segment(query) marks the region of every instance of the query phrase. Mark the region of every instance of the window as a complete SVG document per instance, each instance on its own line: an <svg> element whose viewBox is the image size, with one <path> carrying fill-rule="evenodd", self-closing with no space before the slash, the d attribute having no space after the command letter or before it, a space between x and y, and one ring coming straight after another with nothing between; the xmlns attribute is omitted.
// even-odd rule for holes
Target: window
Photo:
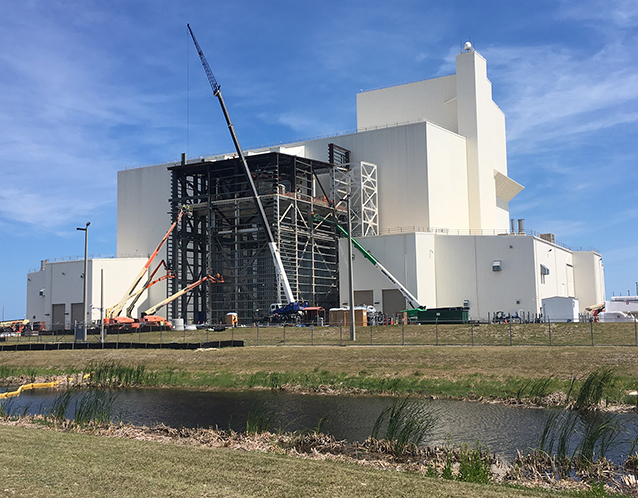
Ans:
<svg viewBox="0 0 638 498"><path fill-rule="evenodd" d="M550 273L548 268L545 265L541 264L540 267L541 283L544 284L545 282L545 276L550 274L548 273Z"/></svg>

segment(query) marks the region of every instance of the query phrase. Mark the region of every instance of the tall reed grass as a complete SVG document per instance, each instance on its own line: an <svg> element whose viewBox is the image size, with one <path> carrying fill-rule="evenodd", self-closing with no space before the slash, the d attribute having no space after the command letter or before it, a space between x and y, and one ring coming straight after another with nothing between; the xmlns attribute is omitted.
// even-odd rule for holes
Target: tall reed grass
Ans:
<svg viewBox="0 0 638 498"><path fill-rule="evenodd" d="M605 367L591 372L585 380L582 385L575 403L575 409L580 410L589 410L594 409L600 405L604 397L607 404L610 391L616 381L616 376L612 368Z"/></svg>
<svg viewBox="0 0 638 498"><path fill-rule="evenodd" d="M398 399L384 409L376 419L371 435L372 439L378 439L382 428L385 424L384 439L391 443L395 456L401 457L411 445L420 446L431 433L438 423L438 414L424 401L411 400L409 396L402 399Z"/></svg>
<svg viewBox="0 0 638 498"><path fill-rule="evenodd" d="M574 470L579 470L587 467L595 463L604 461L609 450L623 432L624 428L616 414L597 412L577 412L564 410L556 412L548 417L539 437L537 449L533 453L549 457L559 476L563 476Z"/></svg>
<svg viewBox="0 0 638 498"><path fill-rule="evenodd" d="M72 397L73 391L70 389L68 389L56 396L52 405L46 417L45 418L51 417L56 420L61 421L65 420L66 416Z"/></svg>
<svg viewBox="0 0 638 498"><path fill-rule="evenodd" d="M97 363L92 363L86 368L85 372L89 374L89 383L94 386L105 387L129 387L147 385L156 385L157 381L157 374L152 372L147 372L145 365L126 366L116 362L101 362Z"/></svg>
<svg viewBox="0 0 638 498"><path fill-rule="evenodd" d="M79 425L84 425L91 422L98 424L103 424L111 421L113 405L117 397L117 393L113 391L109 391L101 389L91 390L76 398L75 409L73 418L73 422Z"/></svg>
<svg viewBox="0 0 638 498"><path fill-rule="evenodd" d="M0 418L7 419L15 416L15 409L13 409L13 405L15 401L15 398L6 398L0 401Z"/></svg>
<svg viewBox="0 0 638 498"><path fill-rule="evenodd" d="M246 432L250 434L259 434L265 432L270 432L275 422L275 414L273 413L265 402L256 402L251 408L247 415L246 428Z"/></svg>
<svg viewBox="0 0 638 498"><path fill-rule="evenodd" d="M85 425L89 423L102 424L111 422L113 414L113 406L117 398L117 392L103 389L94 389L86 391L82 391L74 389L68 389L58 395L49 409L44 415L45 420L50 420L54 422L62 422L66 420L77 425ZM74 407L72 413L69 408L74 401ZM67 414L72 415L67 420Z"/></svg>

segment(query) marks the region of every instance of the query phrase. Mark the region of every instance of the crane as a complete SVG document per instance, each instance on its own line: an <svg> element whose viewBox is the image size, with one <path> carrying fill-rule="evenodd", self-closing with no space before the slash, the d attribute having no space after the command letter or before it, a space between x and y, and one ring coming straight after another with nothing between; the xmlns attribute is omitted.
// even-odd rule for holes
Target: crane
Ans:
<svg viewBox="0 0 638 498"><path fill-rule="evenodd" d="M411 307L415 309L417 308L426 309L407 288L397 279L357 241L352 237L352 245L360 251L365 258L369 261L384 275L389 279L405 298ZM338 222L321 217L313 213L313 219L316 221L323 221L329 223L334 224L341 233L347 237L348 233Z"/></svg>
<svg viewBox="0 0 638 498"><path fill-rule="evenodd" d="M121 313L128 300L134 296L136 288L148 270L148 269L157 255L168 239L170 235L185 214L190 213L190 208L187 206L183 206L180 210L176 221L171 226L155 250L151 255L146 263L135 278L132 284L128 290L117 304L107 309L105 313L105 320L108 322L114 321Z"/></svg>
<svg viewBox="0 0 638 498"><path fill-rule="evenodd" d="M244 155L233 126L221 92L221 88L214 76L202 50L189 24L187 26L195 46L214 95L218 99L234 144L238 156L242 164L249 184L252 191L253 197L258 214L266 233L269 247L272 257L278 281L283 288L286 299L288 304L294 303L295 299L286 273L284 268L279 249L277 245L271 230L260 198Z"/></svg>
<svg viewBox="0 0 638 498"><path fill-rule="evenodd" d="M148 309L141 314L143 320L147 315L153 315L161 308L186 293L194 289L203 283L209 281L212 283L221 283L225 280L219 273L214 276L208 275L182 289L166 299Z"/></svg>

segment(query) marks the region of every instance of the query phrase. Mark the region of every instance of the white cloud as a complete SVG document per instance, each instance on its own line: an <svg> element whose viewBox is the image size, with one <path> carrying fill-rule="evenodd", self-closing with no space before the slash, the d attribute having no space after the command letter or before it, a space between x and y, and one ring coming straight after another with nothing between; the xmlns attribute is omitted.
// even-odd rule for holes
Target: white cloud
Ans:
<svg viewBox="0 0 638 498"><path fill-rule="evenodd" d="M486 49L485 54L490 62L490 78L499 85L502 100L500 104L507 116L509 147L518 152L538 151L540 147L561 147L583 139L591 133L623 124L635 123L638 119L638 72L634 54L629 52L619 53L620 47L616 44L605 47L596 53L588 54L571 49L546 46L534 47L497 47Z"/></svg>
<svg viewBox="0 0 638 498"><path fill-rule="evenodd" d="M599 21L608 22L618 27L627 28L638 26L638 6L635 0L591 0L587 1L583 0L576 2L572 0L561 0L557 16L582 21Z"/></svg>
<svg viewBox="0 0 638 498"><path fill-rule="evenodd" d="M182 95L171 96L152 90L153 80L134 81L121 68L126 64L136 69L146 63L143 59L124 52L126 63L107 52L105 41L70 27L66 19L59 19L33 4L33 10L21 22L9 23L0 36L0 43L7 48L0 52L0 70L5 76L0 81L0 167L3 173L3 191L0 195L0 219L18 234L20 223L35 225L51 232L71 220L115 203L115 171L137 162L135 150L168 147L176 138L166 136L165 123L170 122L166 108ZM9 39L22 39L24 43L9 43ZM75 19L80 25L91 18Z"/></svg>

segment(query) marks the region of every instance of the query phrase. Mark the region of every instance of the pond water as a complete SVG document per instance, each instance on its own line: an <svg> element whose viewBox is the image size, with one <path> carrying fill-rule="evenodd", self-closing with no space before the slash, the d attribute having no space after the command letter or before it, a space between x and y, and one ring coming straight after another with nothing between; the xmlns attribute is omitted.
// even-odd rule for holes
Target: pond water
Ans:
<svg viewBox="0 0 638 498"><path fill-rule="evenodd" d="M150 425L161 423L174 427L196 427L245 430L248 413L256 407L274 415L273 430L295 431L307 429L315 430L323 417L322 432L350 441L364 441L372 432L376 419L385 407L393 403L393 398L378 396L338 396L299 394L272 391L202 392L177 389L125 389L118 392L112 413L113 420L138 425ZM513 460L518 450L524 451L529 448L538 446L540 434L548 418L555 410L448 400L423 400L437 415L437 426L426 444L433 445L468 443L472 448L477 441L506 460ZM6 411L13 413L47 413L59 392L52 390L34 390L4 401ZM624 461L633 439L638 437L638 416L634 414L619 415L619 420L625 429L608 453L608 457L618 462ZM72 400L66 417L72 418L75 404Z"/></svg>

